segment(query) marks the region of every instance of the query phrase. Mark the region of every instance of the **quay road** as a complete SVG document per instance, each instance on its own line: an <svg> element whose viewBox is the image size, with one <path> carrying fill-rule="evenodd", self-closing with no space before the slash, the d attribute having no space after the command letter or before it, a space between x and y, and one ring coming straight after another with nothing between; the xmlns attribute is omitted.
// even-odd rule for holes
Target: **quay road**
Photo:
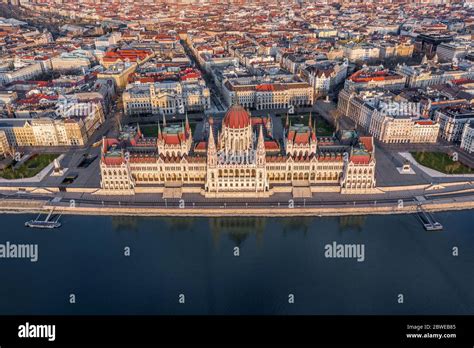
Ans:
<svg viewBox="0 0 474 348"><path fill-rule="evenodd" d="M69 206L72 199L76 206L83 205L91 205L107 207L113 207L172 208L177 209L184 201L184 208L188 209L199 208L267 208L271 207L278 208L288 208L289 200L276 200L274 201L262 199L258 200L231 200L203 199L194 201L180 200L179 198L169 199L163 199L160 201L122 201L106 196L95 196L94 199L64 197L60 200L56 199L51 195L41 194L32 194L24 192L16 192L14 193L0 193L0 207L2 202L6 202L10 200L18 200L39 201L50 206L65 207ZM294 203L294 208L307 208L312 207L316 208L333 207L350 207L355 206L359 207L384 206L398 206L400 199L405 203L412 203L416 201L415 195L406 197L367 199L356 199L349 196L344 196L345 200L327 200L311 198L290 198ZM428 203L438 199L453 199L471 197L474 199L474 191L455 191L453 192L437 193L421 195L427 200L422 203Z"/></svg>

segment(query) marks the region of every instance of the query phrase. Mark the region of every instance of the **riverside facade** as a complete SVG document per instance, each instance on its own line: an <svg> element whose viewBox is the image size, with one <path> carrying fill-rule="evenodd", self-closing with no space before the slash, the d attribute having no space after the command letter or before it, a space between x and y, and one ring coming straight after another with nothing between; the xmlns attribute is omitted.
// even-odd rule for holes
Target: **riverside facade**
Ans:
<svg viewBox="0 0 474 348"><path fill-rule="evenodd" d="M311 116L307 125L286 123L283 140L273 139L273 125L270 117L252 117L241 105L232 105L220 124L211 117L206 124L206 140L193 142L191 129L187 120L183 125L159 125L157 138L145 138L139 128L123 132L118 139L103 138L101 165L101 194L133 194L137 192L162 192L165 197L180 197L182 193L189 192L199 193L206 197L267 197L277 192L287 192L300 197L311 196L311 191L316 191L318 186L344 193L372 193L375 188L375 149L372 137L357 137L355 132L341 132L339 137L317 137Z"/></svg>

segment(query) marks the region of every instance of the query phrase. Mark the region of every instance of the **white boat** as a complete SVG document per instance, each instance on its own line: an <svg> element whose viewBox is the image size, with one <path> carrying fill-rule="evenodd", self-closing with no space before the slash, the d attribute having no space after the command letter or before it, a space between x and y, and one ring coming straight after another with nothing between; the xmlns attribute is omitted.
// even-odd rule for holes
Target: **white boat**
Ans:
<svg viewBox="0 0 474 348"><path fill-rule="evenodd" d="M39 220L40 214L38 216L35 220L31 220L24 223L26 227L37 228L41 228L48 229L57 228L61 227L61 223L59 221L60 215L54 220L50 220L50 219L53 212L52 210L48 215L45 220Z"/></svg>

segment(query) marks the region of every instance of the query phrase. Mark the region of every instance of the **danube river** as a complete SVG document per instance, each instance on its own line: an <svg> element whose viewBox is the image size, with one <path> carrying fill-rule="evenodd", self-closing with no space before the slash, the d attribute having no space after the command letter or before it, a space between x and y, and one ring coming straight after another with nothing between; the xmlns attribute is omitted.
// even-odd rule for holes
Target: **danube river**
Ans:
<svg viewBox="0 0 474 348"><path fill-rule="evenodd" d="M0 314L474 314L474 211L435 213L445 228L440 232L426 232L414 215L308 218L180 218L63 216L61 229L43 230L25 228L24 223L32 215L1 215L0 244L36 244L38 248L37 262L28 259L0 258ZM358 255L349 254L327 253L331 248L340 245L357 246Z"/></svg>

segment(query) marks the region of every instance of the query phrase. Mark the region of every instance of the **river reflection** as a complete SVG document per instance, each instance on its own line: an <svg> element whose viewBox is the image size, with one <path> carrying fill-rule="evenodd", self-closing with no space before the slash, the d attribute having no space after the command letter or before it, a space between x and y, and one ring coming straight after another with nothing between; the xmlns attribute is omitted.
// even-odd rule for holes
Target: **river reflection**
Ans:
<svg viewBox="0 0 474 348"><path fill-rule="evenodd" d="M257 245L261 245L264 241L264 235L270 221L278 221L278 228L267 232L272 233L281 233L285 235L292 233L301 233L305 236L312 232L316 233L321 232L320 229L323 219L314 216L306 217L280 218L258 217L213 217L209 218L191 217L142 217L120 216L112 216L111 219L112 230L119 232L140 232L149 231L150 228L143 229L143 221L152 221L154 226L151 230L158 233L164 229L160 226L165 222L167 231L175 232L191 232L198 228L202 228L203 222L207 221L208 230L211 235L215 247L219 246L223 236L225 236L237 246L241 246L251 235L255 235ZM347 232L362 232L366 224L367 216L342 216L333 218L337 223L337 229L340 233Z"/></svg>

